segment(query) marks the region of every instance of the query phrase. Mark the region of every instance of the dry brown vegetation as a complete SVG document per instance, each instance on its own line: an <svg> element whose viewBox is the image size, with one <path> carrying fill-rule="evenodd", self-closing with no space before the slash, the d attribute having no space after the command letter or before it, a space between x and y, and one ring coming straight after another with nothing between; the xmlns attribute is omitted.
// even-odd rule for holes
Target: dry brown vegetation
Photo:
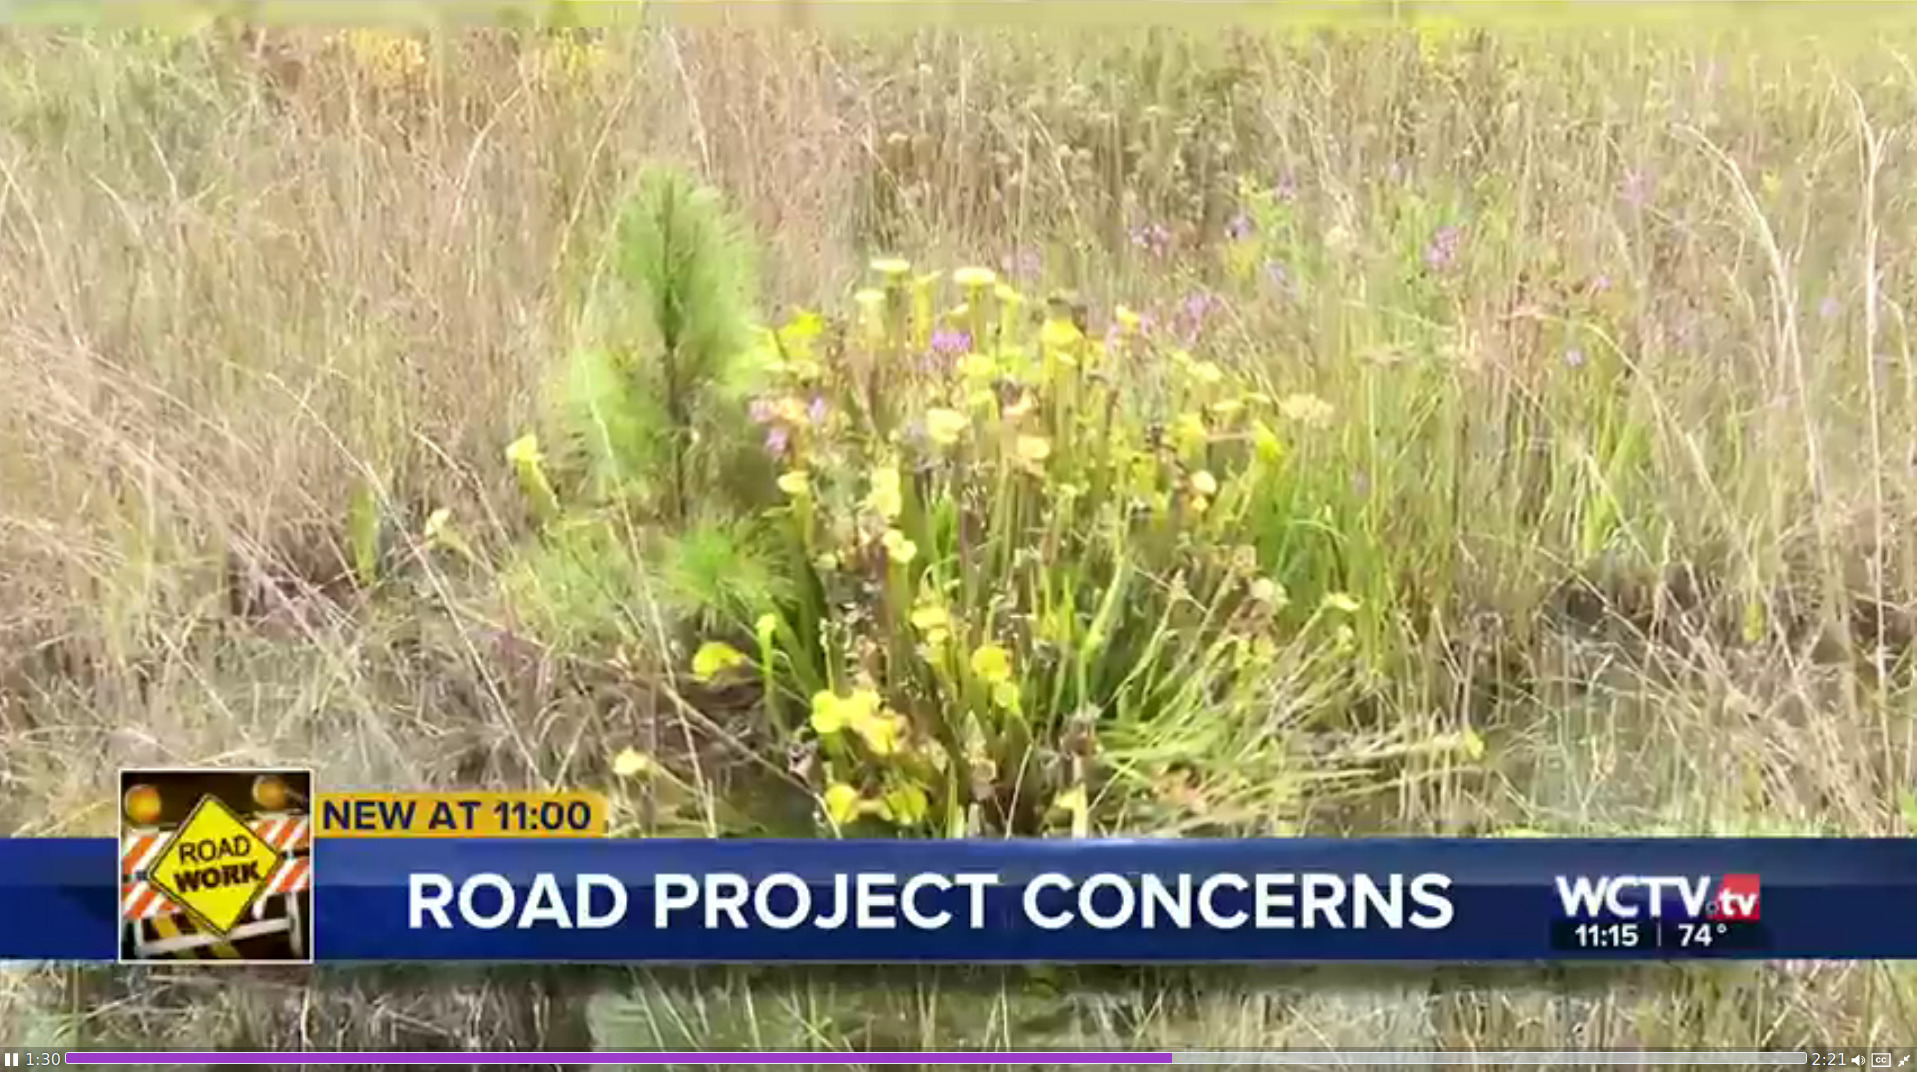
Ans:
<svg viewBox="0 0 1917 1072"><path fill-rule="evenodd" d="M426 515L447 508L489 563L527 536L526 508L501 451L540 418L540 390L576 333L580 290L633 173L674 161L723 191L756 233L766 306L838 307L878 252L949 264L979 261L1172 318L1194 290L1222 295L1209 346L1234 369L1328 401L1337 418L1295 451L1342 549L1312 582L1363 598L1347 724L1398 749L1361 797L1318 806L1204 764L1172 809L1225 800L1233 829L1445 833L1903 833L1909 789L1917 375L1905 315L1913 289L1913 75L1893 34L1868 41L1430 26L1357 31L807 33L726 27L597 33L13 32L0 45L0 831L16 836L106 834L116 766L310 762L326 787L612 784L611 757L637 745L691 766L694 793L634 813L664 830L728 827L757 755L784 764L749 709L672 682L684 651L563 642L517 618L490 570L435 563L419 546ZM189 1047L844 1046L1817 1046L1909 1031L1911 976L1899 965L1775 965L1617 971L1289 970L1032 978L1020 973L318 973L257 979L36 969L0 975L0 1035ZM401 595L370 598L354 581L350 504L370 494ZM1237 221L1262 196L1259 236ZM1404 741L1473 742L1419 753Z"/></svg>

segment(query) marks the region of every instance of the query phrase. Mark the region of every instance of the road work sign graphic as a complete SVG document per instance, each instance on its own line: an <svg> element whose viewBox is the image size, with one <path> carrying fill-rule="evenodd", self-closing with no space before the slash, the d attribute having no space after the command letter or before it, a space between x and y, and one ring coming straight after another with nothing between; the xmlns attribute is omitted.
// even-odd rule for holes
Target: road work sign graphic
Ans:
<svg viewBox="0 0 1917 1072"><path fill-rule="evenodd" d="M205 797L160 853L150 872L149 881L165 895L197 916L213 933L228 935L265 887L279 862L279 853L249 829L244 821L216 797Z"/></svg>
<svg viewBox="0 0 1917 1072"><path fill-rule="evenodd" d="M309 771L203 770L122 771L121 958L139 961L191 959L224 962L311 962L311 823L312 779Z"/></svg>

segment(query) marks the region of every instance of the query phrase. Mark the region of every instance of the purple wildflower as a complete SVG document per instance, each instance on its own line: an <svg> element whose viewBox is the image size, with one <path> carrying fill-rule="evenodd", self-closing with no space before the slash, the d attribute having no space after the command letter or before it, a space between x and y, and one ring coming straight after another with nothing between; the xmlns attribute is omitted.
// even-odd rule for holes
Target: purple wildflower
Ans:
<svg viewBox="0 0 1917 1072"><path fill-rule="evenodd" d="M771 401L763 398L754 398L750 404L749 409L750 418L754 423L763 424L771 422L775 415L775 407Z"/></svg>
<svg viewBox="0 0 1917 1072"><path fill-rule="evenodd" d="M1578 368L1584 365L1586 358L1584 351L1576 346L1566 350L1564 357L1565 364L1572 368Z"/></svg>
<svg viewBox="0 0 1917 1072"><path fill-rule="evenodd" d="M1227 224L1226 230L1228 237L1234 240L1243 240L1251 236L1255 229L1255 224L1247 214L1241 212L1234 216Z"/></svg>
<svg viewBox="0 0 1917 1072"><path fill-rule="evenodd" d="M1281 202L1290 202L1296 199L1297 188L1294 176L1289 173L1281 175L1274 187L1274 193Z"/></svg>
<svg viewBox="0 0 1917 1072"><path fill-rule="evenodd" d="M1223 307L1223 301L1218 296L1208 292L1200 291L1187 296L1180 305L1177 318L1181 333L1188 342L1193 341L1201 334L1211 313Z"/></svg>
<svg viewBox="0 0 1917 1072"><path fill-rule="evenodd" d="M1437 231L1424 252L1424 259L1427 266L1434 271L1442 271L1451 266L1458 254L1462 239L1462 230L1454 225L1447 225Z"/></svg>
<svg viewBox="0 0 1917 1072"><path fill-rule="evenodd" d="M1841 310L1841 306L1834 296L1825 296L1818 306L1819 317L1827 321L1835 318Z"/></svg>
<svg viewBox="0 0 1917 1072"><path fill-rule="evenodd" d="M1134 245L1145 250L1153 256L1162 257L1169 254L1172 236L1170 230L1162 224L1155 223L1133 229L1131 237Z"/></svg>
<svg viewBox="0 0 1917 1072"><path fill-rule="evenodd" d="M772 456L781 457L786 454L790 445L790 434L788 429L783 426L775 426L768 431L765 441L765 448Z"/></svg>
<svg viewBox="0 0 1917 1072"><path fill-rule="evenodd" d="M1600 274L1591 281L1591 288L1594 293L1602 293L1607 292L1611 289L1612 283L1608 275L1604 274Z"/></svg>
<svg viewBox="0 0 1917 1072"><path fill-rule="evenodd" d="M931 351L937 356L949 358L965 354L971 350L972 342L969 332L941 327L933 332L930 342Z"/></svg>
<svg viewBox="0 0 1917 1072"><path fill-rule="evenodd" d="M1275 287L1281 289L1288 289L1291 281L1288 271L1283 263L1274 260L1265 262L1263 268L1264 274L1268 282Z"/></svg>
<svg viewBox="0 0 1917 1072"><path fill-rule="evenodd" d="M823 422L828 414L828 406L823 396L813 396L808 408L808 419L815 424Z"/></svg>

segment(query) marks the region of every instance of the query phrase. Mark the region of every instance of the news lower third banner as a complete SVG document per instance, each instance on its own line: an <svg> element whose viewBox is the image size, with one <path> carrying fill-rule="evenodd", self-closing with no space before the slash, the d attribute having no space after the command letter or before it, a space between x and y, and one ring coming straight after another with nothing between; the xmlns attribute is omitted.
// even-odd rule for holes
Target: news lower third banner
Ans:
<svg viewBox="0 0 1917 1072"><path fill-rule="evenodd" d="M288 913L311 912L300 951L316 961L783 962L1055 962L1448 961L1731 958L1917 958L1917 841L1880 839L1612 840L687 841L590 838L320 838L311 843L307 897ZM126 958L120 845L111 839L0 839L0 959L104 961ZM253 851L241 833L211 826L206 845L173 849L189 867L214 858L223 837L238 854ZM246 922L256 910L235 899L230 914Z"/></svg>

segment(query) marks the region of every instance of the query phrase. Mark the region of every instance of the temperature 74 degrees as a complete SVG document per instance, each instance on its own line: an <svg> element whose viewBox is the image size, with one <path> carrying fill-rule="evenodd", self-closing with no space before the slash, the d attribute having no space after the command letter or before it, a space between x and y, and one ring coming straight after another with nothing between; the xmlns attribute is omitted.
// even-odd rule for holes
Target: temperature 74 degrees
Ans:
<svg viewBox="0 0 1917 1072"><path fill-rule="evenodd" d="M1726 933L1726 925L1722 923L1701 922L1697 923L1677 923L1678 946L1686 948L1707 947L1713 946L1716 936Z"/></svg>

